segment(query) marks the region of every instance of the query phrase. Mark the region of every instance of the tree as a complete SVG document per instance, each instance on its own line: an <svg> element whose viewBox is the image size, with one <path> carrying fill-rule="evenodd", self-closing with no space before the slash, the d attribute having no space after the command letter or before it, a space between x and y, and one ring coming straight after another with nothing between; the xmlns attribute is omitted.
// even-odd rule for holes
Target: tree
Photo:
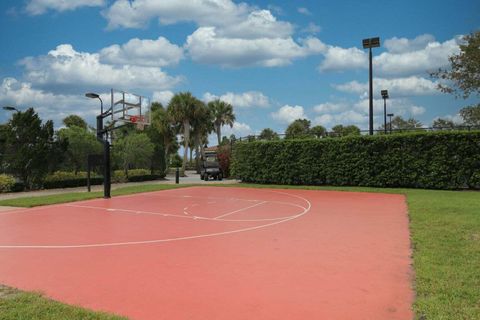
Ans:
<svg viewBox="0 0 480 320"><path fill-rule="evenodd" d="M432 127L437 130L446 129L453 129L457 126L456 125L452 120L442 119L443 118L438 118L433 121Z"/></svg>
<svg viewBox="0 0 480 320"><path fill-rule="evenodd" d="M360 135L360 130L357 126L353 125L344 126L342 125L337 125L332 128L332 132L333 132L335 136L343 136Z"/></svg>
<svg viewBox="0 0 480 320"><path fill-rule="evenodd" d="M221 143L221 127L225 125L232 127L236 119L233 110L233 106L226 102L217 99L208 103L208 107L212 113L214 124L214 131L216 132L219 146Z"/></svg>
<svg viewBox="0 0 480 320"><path fill-rule="evenodd" d="M213 129L213 115L210 108L209 108L203 103L198 103L197 109L195 113L195 117L192 122L192 128L193 142L191 145L191 150L195 149L195 159L198 173L200 169L200 155L204 153L204 147L207 142L208 144L208 135Z"/></svg>
<svg viewBox="0 0 480 320"><path fill-rule="evenodd" d="M299 139L312 137L312 134L310 132L310 127L311 123L309 120L305 119L298 119L294 121L287 127L285 134L285 138L288 139Z"/></svg>
<svg viewBox="0 0 480 320"><path fill-rule="evenodd" d="M75 126L85 129L87 129L88 126L84 119L77 115L69 115L63 119L63 124L68 128Z"/></svg>
<svg viewBox="0 0 480 320"><path fill-rule="evenodd" d="M278 134L271 129L270 128L266 128L262 130L259 136L259 139L262 140L275 140L279 139L279 138Z"/></svg>
<svg viewBox="0 0 480 320"><path fill-rule="evenodd" d="M460 111L460 115L464 121L464 124L468 126L480 126L480 104L476 106L471 106L463 108Z"/></svg>
<svg viewBox="0 0 480 320"><path fill-rule="evenodd" d="M460 46L460 52L449 57L449 60L451 67L450 69L440 69L435 72L431 73L431 77L449 81L450 85L442 83L438 85L438 89L445 93L453 94L457 97L468 98L471 94L480 95L480 31L476 31L463 37L463 42Z"/></svg>
<svg viewBox="0 0 480 320"><path fill-rule="evenodd" d="M86 170L87 164L87 159L89 154L102 153L102 144L97 140L96 135L85 128L74 125L59 130L58 134L60 138L68 142L68 146L66 152L66 165L74 170L75 174L81 170Z"/></svg>
<svg viewBox="0 0 480 320"><path fill-rule="evenodd" d="M151 164L151 159L154 152L154 144L151 142L146 133L134 133L121 138L117 140L114 146L114 157L119 163L128 178L128 169L133 168L149 168Z"/></svg>
<svg viewBox="0 0 480 320"><path fill-rule="evenodd" d="M326 128L320 125L316 125L318 126L315 126L310 129L310 133L311 133L318 138L324 137L326 134Z"/></svg>
<svg viewBox="0 0 480 320"><path fill-rule="evenodd" d="M198 106L202 104L202 102L196 98L189 92L184 92L175 94L170 101L168 106L167 111L172 121L178 126L179 130L183 130L184 146L184 155L182 167L182 170L184 173L186 166L188 154L188 148L190 140L190 125L192 121L195 117Z"/></svg>
<svg viewBox="0 0 480 320"><path fill-rule="evenodd" d="M170 116L164 108L159 104L152 103L151 111L152 113L152 123L151 127L159 134L158 138L161 138L164 150L163 157L166 170L169 163L169 158L170 154L177 152L178 148L175 129L174 125L171 120Z"/></svg>
<svg viewBox="0 0 480 320"><path fill-rule="evenodd" d="M397 116L393 118L391 122L392 126L392 130L398 130L396 131L407 130L412 130L419 129L423 128L423 124L419 121L413 118L410 118L406 120L404 119L400 116Z"/></svg>
<svg viewBox="0 0 480 320"><path fill-rule="evenodd" d="M20 178L27 188L31 188L35 185L40 185L47 173L55 168L62 160L67 146L66 142L57 140L54 134L53 123L51 120L44 123L32 107L23 112L15 112L11 120L7 123L8 128L5 135L5 153L4 158L6 170Z"/></svg>

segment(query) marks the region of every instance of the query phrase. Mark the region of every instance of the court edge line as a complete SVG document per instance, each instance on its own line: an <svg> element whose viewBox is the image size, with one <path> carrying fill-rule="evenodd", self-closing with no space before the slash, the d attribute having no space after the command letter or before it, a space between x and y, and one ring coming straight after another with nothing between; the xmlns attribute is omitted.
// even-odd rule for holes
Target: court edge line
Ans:
<svg viewBox="0 0 480 320"><path fill-rule="evenodd" d="M174 238L153 240L122 242L112 243L96 244L82 245L46 246L31 245L29 246L0 246L0 249L72 249L89 248L110 247L123 246L147 244L160 243L194 239L212 237L256 230L268 227L289 221L305 215L311 208L311 203L306 199L297 195L287 194L289 193L270 191L273 192L283 194L290 196L296 197L305 201L308 205L301 214L279 221L259 226L251 227L235 230L215 233L193 236Z"/></svg>

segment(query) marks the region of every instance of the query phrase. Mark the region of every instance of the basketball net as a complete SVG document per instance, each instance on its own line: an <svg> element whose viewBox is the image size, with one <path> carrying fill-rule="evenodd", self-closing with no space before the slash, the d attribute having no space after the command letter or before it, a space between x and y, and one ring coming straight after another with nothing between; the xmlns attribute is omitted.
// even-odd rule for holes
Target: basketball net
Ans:
<svg viewBox="0 0 480 320"><path fill-rule="evenodd" d="M130 116L130 121L131 123L136 125L137 129L143 131L145 127L144 116L142 115L137 115L133 116L134 115Z"/></svg>

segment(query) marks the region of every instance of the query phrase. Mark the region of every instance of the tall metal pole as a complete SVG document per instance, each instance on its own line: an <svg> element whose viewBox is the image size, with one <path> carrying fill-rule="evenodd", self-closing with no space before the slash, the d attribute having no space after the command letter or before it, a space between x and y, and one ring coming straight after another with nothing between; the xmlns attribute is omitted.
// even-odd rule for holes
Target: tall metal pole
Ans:
<svg viewBox="0 0 480 320"><path fill-rule="evenodd" d="M373 136L373 81L373 77L372 56L372 49L370 46L369 51L369 134Z"/></svg>
<svg viewBox="0 0 480 320"><path fill-rule="evenodd" d="M384 97L384 133L387 134L387 122L386 107L386 97Z"/></svg>

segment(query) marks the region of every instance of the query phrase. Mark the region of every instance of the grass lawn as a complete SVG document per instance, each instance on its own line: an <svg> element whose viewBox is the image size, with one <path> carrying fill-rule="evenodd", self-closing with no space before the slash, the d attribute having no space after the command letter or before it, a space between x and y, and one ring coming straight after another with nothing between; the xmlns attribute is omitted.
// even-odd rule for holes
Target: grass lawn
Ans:
<svg viewBox="0 0 480 320"><path fill-rule="evenodd" d="M233 187L279 188L394 193L406 194L410 218L410 226L414 256L416 302L413 306L417 319L480 319L480 192L403 189L389 189L354 187L319 187L240 184ZM0 320L9 319L121 319L94 314L90 317L82 315L80 309L75 308L79 313L60 313L55 317L42 318L35 314L33 318L29 305L39 305L35 312L41 314L51 309L61 309L61 305L34 294L22 293L16 298L0 298ZM66 202L101 197L102 193L75 193L33 198L0 201L0 205L21 206L31 206ZM144 185L115 190L111 194L116 195L184 187L188 185ZM35 304L30 304L29 299L38 300ZM7 313L11 317L3 317ZM62 307L69 311L69 307ZM217 185L224 187L229 185Z"/></svg>
<svg viewBox="0 0 480 320"><path fill-rule="evenodd" d="M38 320L93 320L126 320L127 318L111 315L104 313L89 311L79 307L70 306L47 299L36 293L21 292L10 288L0 286L0 320L29 320L33 319Z"/></svg>

